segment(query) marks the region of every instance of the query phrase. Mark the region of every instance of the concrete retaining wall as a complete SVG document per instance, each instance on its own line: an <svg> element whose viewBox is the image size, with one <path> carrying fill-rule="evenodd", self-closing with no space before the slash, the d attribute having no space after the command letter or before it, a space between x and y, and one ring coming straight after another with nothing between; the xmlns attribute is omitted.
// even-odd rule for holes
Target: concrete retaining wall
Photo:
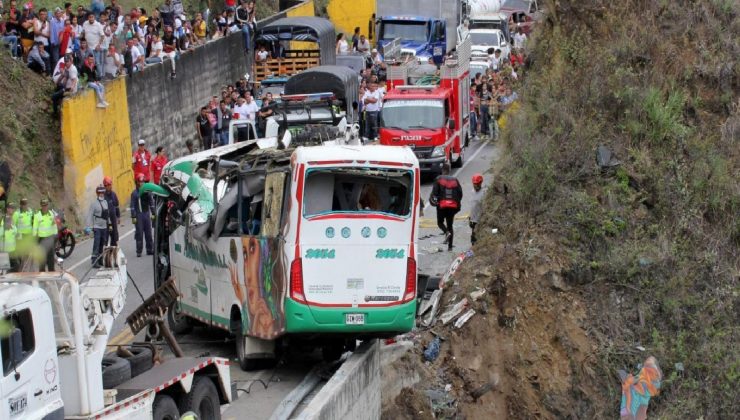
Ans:
<svg viewBox="0 0 740 420"><path fill-rule="evenodd" d="M340 420L350 419L354 420L379 419L381 411L380 345L378 339L362 344L341 366L297 418L303 420L313 419L330 420Z"/></svg>
<svg viewBox="0 0 740 420"><path fill-rule="evenodd" d="M141 138L147 140L148 147L152 153L159 144L165 147L170 158L181 156L186 152L185 143L188 139L193 140L196 145L195 119L200 108L208 103L212 96L220 93L221 86L233 83L247 72L247 57L244 51L243 37L237 33L199 47L191 52L181 55L177 63L177 78L170 79L171 65L169 61L151 66L127 79L127 90L132 146Z"/></svg>

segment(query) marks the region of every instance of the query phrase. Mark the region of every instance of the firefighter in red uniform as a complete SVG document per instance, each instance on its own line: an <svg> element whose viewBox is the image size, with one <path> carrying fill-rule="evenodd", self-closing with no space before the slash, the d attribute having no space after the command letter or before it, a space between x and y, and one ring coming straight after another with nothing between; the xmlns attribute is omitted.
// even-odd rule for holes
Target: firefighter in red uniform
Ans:
<svg viewBox="0 0 740 420"><path fill-rule="evenodd" d="M133 154L132 163L135 180L140 173L144 175L145 182L149 182L151 174L151 153L147 150L145 146L146 142L141 138L138 142L138 148Z"/></svg>
<svg viewBox="0 0 740 420"><path fill-rule="evenodd" d="M460 210L463 193L461 186L457 178L450 175L450 167L449 163L445 163L442 168L442 174L435 179L429 200L432 205L437 207L437 223L439 227L446 236L444 241L448 246L448 250L453 249L453 239L454 233L453 229L454 217Z"/></svg>

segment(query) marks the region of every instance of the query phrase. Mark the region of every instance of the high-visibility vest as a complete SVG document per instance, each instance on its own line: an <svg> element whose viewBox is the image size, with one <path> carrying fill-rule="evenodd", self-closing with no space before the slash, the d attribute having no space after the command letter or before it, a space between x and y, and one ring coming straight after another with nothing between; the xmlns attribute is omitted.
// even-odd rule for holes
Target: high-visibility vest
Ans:
<svg viewBox="0 0 740 420"><path fill-rule="evenodd" d="M17 231L14 225L7 229L5 229L4 225L4 221L0 221L0 252L15 252L16 248L16 237Z"/></svg>
<svg viewBox="0 0 740 420"><path fill-rule="evenodd" d="M33 231L33 212L30 208L25 211L19 210L13 213L13 223L17 230L20 235L30 235Z"/></svg>
<svg viewBox="0 0 740 420"><path fill-rule="evenodd" d="M40 238L44 238L52 236L57 234L57 226L56 226L54 213L51 210L44 214L39 211L34 215L33 231L34 235Z"/></svg>

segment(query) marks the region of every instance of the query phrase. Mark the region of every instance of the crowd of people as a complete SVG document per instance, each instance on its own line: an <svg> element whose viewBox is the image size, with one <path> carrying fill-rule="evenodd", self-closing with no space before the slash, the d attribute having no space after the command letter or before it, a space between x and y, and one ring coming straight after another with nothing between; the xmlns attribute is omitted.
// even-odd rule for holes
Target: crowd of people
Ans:
<svg viewBox="0 0 740 420"><path fill-rule="evenodd" d="M181 0L164 0L163 4L149 12L143 8L134 8L126 12L117 0L111 0L107 6L100 0L93 0L88 7L67 2L51 10L36 8L31 0L21 4L16 0L10 0L6 7L0 0L0 40L8 49L11 56L24 62L35 72L50 76L57 87L52 97L55 115L63 97L76 93L78 89L86 87L95 90L100 108L107 107L102 81L141 71L147 66L168 62L171 77L176 78L176 63L179 56L212 39L217 39L231 32L242 31L249 49L256 22L255 0L240 0L238 7L235 0L226 0L224 10L210 21L210 0L201 0L199 10L187 17Z"/></svg>

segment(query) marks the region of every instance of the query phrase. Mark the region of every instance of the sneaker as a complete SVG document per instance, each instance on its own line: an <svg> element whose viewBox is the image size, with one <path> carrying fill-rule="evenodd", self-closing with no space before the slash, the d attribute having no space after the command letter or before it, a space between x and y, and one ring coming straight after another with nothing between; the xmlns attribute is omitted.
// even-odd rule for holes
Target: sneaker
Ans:
<svg viewBox="0 0 740 420"><path fill-rule="evenodd" d="M141 257L142 253L141 255L141 252L137 252L136 255L137 257Z"/></svg>
<svg viewBox="0 0 740 420"><path fill-rule="evenodd" d="M449 244L450 239L451 235L449 233L445 233L445 238L443 242L445 244Z"/></svg>
<svg viewBox="0 0 740 420"><path fill-rule="evenodd" d="M146 255L154 255L153 251L148 251L147 250Z"/></svg>
<svg viewBox="0 0 740 420"><path fill-rule="evenodd" d="M103 103L106 107L110 105L109 104L107 101L103 101Z"/></svg>
<svg viewBox="0 0 740 420"><path fill-rule="evenodd" d="M103 108L101 109L107 108L107 103L103 102L99 102L97 105L97 108Z"/></svg>

